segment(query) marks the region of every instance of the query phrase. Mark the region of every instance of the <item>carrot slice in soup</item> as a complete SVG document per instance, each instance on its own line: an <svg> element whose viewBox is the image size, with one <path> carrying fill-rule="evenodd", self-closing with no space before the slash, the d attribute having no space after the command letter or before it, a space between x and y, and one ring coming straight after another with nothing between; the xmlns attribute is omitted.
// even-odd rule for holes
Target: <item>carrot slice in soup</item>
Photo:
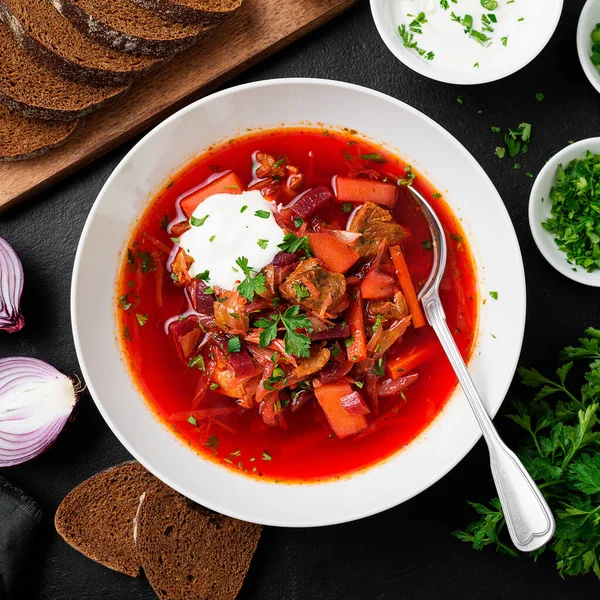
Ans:
<svg viewBox="0 0 600 600"><path fill-rule="evenodd" d="M387 365L388 373L391 378L395 380L405 376L430 358L434 351L435 347L432 343L428 345L420 348L415 348L405 354L400 355L388 360Z"/></svg>
<svg viewBox="0 0 600 600"><path fill-rule="evenodd" d="M334 185L335 197L338 202L347 202L360 203L371 202L388 207L393 207L397 198L397 186L376 181L336 176Z"/></svg>
<svg viewBox="0 0 600 600"><path fill-rule="evenodd" d="M311 248L315 257L321 261L327 270L336 273L344 273L358 260L359 254L345 243L326 233L309 233L309 240Z"/></svg>
<svg viewBox="0 0 600 600"><path fill-rule="evenodd" d="M415 328L419 328L426 325L426 321L421 308L414 285L403 254L399 246L394 246L389 249L400 285L405 297L412 316L412 322Z"/></svg>
<svg viewBox="0 0 600 600"><path fill-rule="evenodd" d="M242 182L234 172L229 172L185 197L180 201L180 206L185 216L189 219L196 208L202 202L208 197L212 195L222 193L237 194L241 194L243 190Z"/></svg>
<svg viewBox="0 0 600 600"><path fill-rule="evenodd" d="M346 319L350 328L351 342L347 349L348 360L354 362L362 361L367 358L367 346L363 312L363 302L360 290L356 290L356 297L350 299L350 305L346 312Z"/></svg>
<svg viewBox="0 0 600 600"><path fill-rule="evenodd" d="M325 414L330 425L337 437L342 439L355 434L361 431L367 427L367 422L365 416L361 414L350 414L344 407L342 403L342 397L352 394L352 389L349 383L342 380L315 387L314 392L317 399Z"/></svg>

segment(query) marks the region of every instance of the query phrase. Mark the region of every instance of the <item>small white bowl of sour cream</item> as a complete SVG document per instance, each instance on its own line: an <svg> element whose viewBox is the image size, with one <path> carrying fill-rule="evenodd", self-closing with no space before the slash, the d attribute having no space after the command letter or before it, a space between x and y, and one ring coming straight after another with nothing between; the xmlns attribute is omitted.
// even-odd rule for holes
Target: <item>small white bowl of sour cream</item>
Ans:
<svg viewBox="0 0 600 600"><path fill-rule="evenodd" d="M559 22L564 0L529 0L525 2L514 0L370 0L372 13L378 32L389 49L402 63L422 75L441 82L456 84L480 84L498 80L517 72L537 57L550 40Z"/></svg>

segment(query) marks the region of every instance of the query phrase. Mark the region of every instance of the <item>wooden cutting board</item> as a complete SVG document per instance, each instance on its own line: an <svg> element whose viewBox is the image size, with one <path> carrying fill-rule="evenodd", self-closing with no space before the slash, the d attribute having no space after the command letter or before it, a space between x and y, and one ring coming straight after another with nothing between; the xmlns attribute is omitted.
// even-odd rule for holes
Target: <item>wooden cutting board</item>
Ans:
<svg viewBox="0 0 600 600"><path fill-rule="evenodd" d="M34 195L130 138L156 124L186 104L208 93L228 80L336 16L353 4L357 0L246 0L233 18L218 28L214 36L204 43L183 52L149 76L136 82L124 98L86 118L84 125L67 144L33 160L0 164L0 210Z"/></svg>

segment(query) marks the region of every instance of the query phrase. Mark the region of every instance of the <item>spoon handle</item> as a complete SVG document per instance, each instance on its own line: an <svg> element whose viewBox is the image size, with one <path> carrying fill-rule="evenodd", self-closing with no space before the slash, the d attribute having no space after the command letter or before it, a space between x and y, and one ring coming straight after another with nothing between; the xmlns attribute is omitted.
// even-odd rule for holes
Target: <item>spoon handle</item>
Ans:
<svg viewBox="0 0 600 600"><path fill-rule="evenodd" d="M510 536L517 549L521 551L533 551L545 544L552 538L555 528L555 522L551 512L543 496L523 465L517 457L503 442L497 432L486 410L464 361L447 325L444 311L439 296L435 293L421 299L428 322L435 331L460 383L479 424L489 449L492 473L501 503Z"/></svg>

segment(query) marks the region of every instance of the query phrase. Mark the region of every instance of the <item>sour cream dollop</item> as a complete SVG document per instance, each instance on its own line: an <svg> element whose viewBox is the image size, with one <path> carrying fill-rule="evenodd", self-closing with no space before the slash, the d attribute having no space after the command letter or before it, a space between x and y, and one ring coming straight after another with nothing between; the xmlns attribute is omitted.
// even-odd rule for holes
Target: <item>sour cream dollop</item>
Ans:
<svg viewBox="0 0 600 600"><path fill-rule="evenodd" d="M194 261L189 271L192 277L207 270L209 271L209 285L233 290L244 276L236 261L239 257L247 257L249 266L257 272L270 263L280 250L278 246L283 240L285 233L277 223L273 215L274 205L263 198L259 191L245 191L241 194L217 194L210 196L200 203L190 218L191 228L180 236L179 245Z"/></svg>
<svg viewBox="0 0 600 600"><path fill-rule="evenodd" d="M393 0L392 7L395 21L406 30L406 42L414 43L422 52L423 60L454 71L493 70L516 58L528 44L528 37L532 37L532 28L542 20L535 15L543 9L543 3L529 0L522 2L503 0L446 0ZM419 19L421 12L425 17Z"/></svg>

